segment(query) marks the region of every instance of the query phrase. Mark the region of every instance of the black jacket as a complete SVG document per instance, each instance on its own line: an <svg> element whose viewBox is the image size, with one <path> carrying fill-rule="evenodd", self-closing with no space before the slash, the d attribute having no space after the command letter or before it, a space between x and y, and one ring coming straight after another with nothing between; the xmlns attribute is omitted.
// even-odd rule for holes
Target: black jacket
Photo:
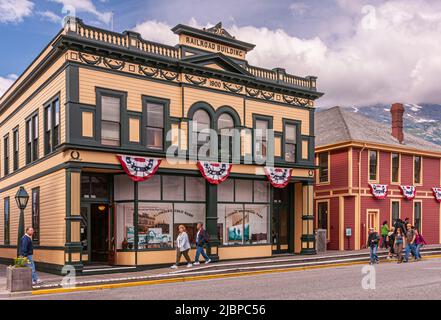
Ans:
<svg viewBox="0 0 441 320"><path fill-rule="evenodd" d="M21 238L19 250L19 256L27 257L31 255L33 255L33 244L32 240L29 236L25 235Z"/></svg>
<svg viewBox="0 0 441 320"><path fill-rule="evenodd" d="M379 242L380 237L379 236L377 232L374 232L369 234L367 245L368 247L373 246L377 246Z"/></svg>

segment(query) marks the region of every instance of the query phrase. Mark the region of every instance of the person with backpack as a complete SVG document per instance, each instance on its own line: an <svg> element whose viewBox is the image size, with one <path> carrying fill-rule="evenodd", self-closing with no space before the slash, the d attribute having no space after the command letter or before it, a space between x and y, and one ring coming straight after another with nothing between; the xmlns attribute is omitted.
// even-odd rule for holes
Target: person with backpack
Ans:
<svg viewBox="0 0 441 320"><path fill-rule="evenodd" d="M197 231L195 242L196 240L196 249L195 260L194 265L200 265L199 258L201 254L203 256L205 260L205 264L207 264L211 262L211 260L205 252L204 247L206 245L209 243L209 235L207 231L203 228L203 224L204 223L200 222L197 224L197 228L198 232Z"/></svg>
<svg viewBox="0 0 441 320"><path fill-rule="evenodd" d="M395 236L396 236L395 232L394 227L392 227L389 232L387 236L387 238L389 249L388 255L387 259L392 259L395 253Z"/></svg>
<svg viewBox="0 0 441 320"><path fill-rule="evenodd" d="M367 246L370 248L370 265L374 264L379 263L379 258L377 254L378 250L378 246L380 238L378 233L376 232L374 228L370 228L369 230L369 234Z"/></svg>
<svg viewBox="0 0 441 320"><path fill-rule="evenodd" d="M406 238L405 237L401 231L401 229L398 229L396 234L395 237L394 248L395 246L395 251L397 255L398 264L402 263L403 261L403 248L405 245Z"/></svg>
<svg viewBox="0 0 441 320"><path fill-rule="evenodd" d="M414 258L416 262L416 253L415 251L416 247L415 243L416 237L415 231L412 229L412 225L408 223L406 233L404 234L406 239L405 254L404 262L408 262L410 254L411 252L414 257Z"/></svg>

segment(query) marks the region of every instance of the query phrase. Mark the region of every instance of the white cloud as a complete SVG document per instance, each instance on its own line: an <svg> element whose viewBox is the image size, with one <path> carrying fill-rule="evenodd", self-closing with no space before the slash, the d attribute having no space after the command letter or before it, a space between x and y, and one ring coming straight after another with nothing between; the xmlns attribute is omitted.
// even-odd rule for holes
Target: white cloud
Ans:
<svg viewBox="0 0 441 320"><path fill-rule="evenodd" d="M281 67L286 69L289 73L302 76L315 75L319 77L318 83L319 89L326 95L318 101L318 106L360 106L381 103L401 102L406 103L441 103L441 91L439 87L439 76L441 72L441 41L437 41L441 32L441 1L419 0L410 1L404 0L391 0L363 10L364 0L358 0L347 8L351 23L349 32L340 33L340 26L336 26L339 36L333 41L317 37L308 39L293 36L281 29L273 30L251 26L240 27L234 26L228 29L238 39L256 44L256 48L247 57L250 64L268 68ZM142 34L144 38L173 45L177 43L177 38L172 33L169 25L155 21L148 21L136 26L136 30ZM366 14L372 14L374 19L367 21ZM200 27L194 18L189 24ZM349 0L338 0L341 5L347 4Z"/></svg>
<svg viewBox="0 0 441 320"><path fill-rule="evenodd" d="M41 19L47 20L51 22L57 23L61 22L62 18L53 12L51 11L40 11L36 13L43 18Z"/></svg>
<svg viewBox="0 0 441 320"><path fill-rule="evenodd" d="M0 97L3 95L14 82L17 78L17 75L13 74L11 74L5 77L0 76Z"/></svg>
<svg viewBox="0 0 441 320"><path fill-rule="evenodd" d="M293 14L294 15L304 15L310 8L306 3L302 2L295 2L290 5L289 8Z"/></svg>
<svg viewBox="0 0 441 320"><path fill-rule="evenodd" d="M24 18L31 15L34 4L33 2L26 0L0 0L0 23L17 23L23 21L23 17Z"/></svg>
<svg viewBox="0 0 441 320"><path fill-rule="evenodd" d="M89 13L93 15L102 23L109 24L112 18L112 12L106 11L102 11L98 10L92 0L49 0L61 4L62 4L70 15L77 15L82 12ZM75 12L71 12L71 8L73 8ZM104 3L107 1L99 1Z"/></svg>

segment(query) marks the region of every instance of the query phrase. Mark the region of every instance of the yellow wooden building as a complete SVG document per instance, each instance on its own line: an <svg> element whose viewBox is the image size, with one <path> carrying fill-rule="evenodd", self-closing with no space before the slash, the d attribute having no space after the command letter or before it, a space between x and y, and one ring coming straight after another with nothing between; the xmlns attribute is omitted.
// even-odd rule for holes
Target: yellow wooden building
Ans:
<svg viewBox="0 0 441 320"><path fill-rule="evenodd" d="M0 185L0 261L8 262L16 256L19 213L14 197L19 187L23 186L31 197L25 212L25 227L34 226L34 259L39 269L60 272L63 266L72 265L79 271L86 272L106 265L130 269L173 263L175 258L174 242L177 224L185 224L192 240L197 222L204 221L210 236L210 253L221 260L266 257L281 253L315 254L313 228L314 122L314 101L322 95L316 88L316 78L289 75L283 68L266 69L249 65L245 57L255 46L235 39L220 24L210 29L201 30L182 25L172 29L179 37L179 43L173 47L145 40L137 33L129 31L117 33L85 25L79 18L67 18L64 27L1 98L0 103L1 172ZM196 143L190 139L194 121L221 134L224 128L238 129L230 138L232 148L239 152L229 178L220 185L212 185L205 181L189 151ZM133 182L124 172L117 158L119 154L163 159L155 176L145 182ZM293 169L289 186L283 189L275 189L269 183L264 171L265 164L256 162L256 153L274 156L274 167ZM253 132L256 128L273 129L275 134L263 142L255 142ZM180 162L171 161L165 156L170 147L174 147Z"/></svg>

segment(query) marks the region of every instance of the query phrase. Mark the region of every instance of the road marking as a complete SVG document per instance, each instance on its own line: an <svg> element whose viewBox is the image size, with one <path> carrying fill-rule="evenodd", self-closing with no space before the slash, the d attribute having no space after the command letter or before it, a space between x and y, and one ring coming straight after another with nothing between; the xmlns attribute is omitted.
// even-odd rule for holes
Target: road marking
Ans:
<svg viewBox="0 0 441 320"><path fill-rule="evenodd" d="M365 260L356 262L338 263L313 266L294 267L281 269L256 270L252 271L246 271L222 274L193 276L177 278L164 279L141 281L121 283L105 284L80 287L71 288L67 288L45 289L32 292L32 295L41 295L61 293L67 293L83 291L88 291L105 290L129 287L143 286L152 285L173 283L198 281L205 280L237 277L261 275L268 274L301 271L342 267L366 264ZM428 260L441 258L441 255L435 255L428 257L426 257L422 260ZM382 263L389 263L394 262L393 260L387 260Z"/></svg>

